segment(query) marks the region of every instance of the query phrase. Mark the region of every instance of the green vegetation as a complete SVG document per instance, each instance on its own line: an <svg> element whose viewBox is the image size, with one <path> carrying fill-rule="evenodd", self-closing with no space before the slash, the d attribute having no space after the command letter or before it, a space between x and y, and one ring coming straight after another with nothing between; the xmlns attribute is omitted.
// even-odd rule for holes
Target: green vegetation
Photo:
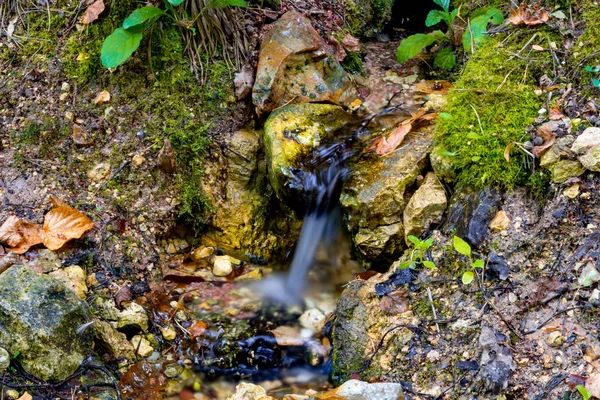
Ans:
<svg viewBox="0 0 600 400"><path fill-rule="evenodd" d="M585 23L585 28L577 40L573 45L573 49L570 56L573 65L583 66L585 64L594 66L600 64L600 53L597 51L600 47L600 24L597 22L600 21L600 7L592 0L584 0L580 2L581 12L581 17Z"/></svg>
<svg viewBox="0 0 600 400"><path fill-rule="evenodd" d="M591 399L592 395L591 394L585 387L581 385L577 385L576 388L581 395L583 399L583 400L587 400Z"/></svg>
<svg viewBox="0 0 600 400"><path fill-rule="evenodd" d="M586 65L584 68L587 71L595 75L595 77L591 79L592 86L596 88L600 87L600 79L598 79L598 73L600 73L600 66L592 67Z"/></svg>
<svg viewBox="0 0 600 400"><path fill-rule="evenodd" d="M532 169L533 160L516 146L510 153L510 163L504 157L505 148L514 142L522 143L530 138L524 129L536 119L543 100L533 92L540 77L553 69L551 52L533 52L525 45L535 33L535 41L541 43L560 42L561 38L547 28L539 28L534 33L530 27L526 30L517 30L506 37L494 37L484 43L472 56L448 96L445 111L438 117L435 131L437 150L451 156L453 166L457 173L457 185L472 185L476 190L495 185L508 190L521 185L527 185L535 195L542 195L548 178L546 171Z"/></svg>
<svg viewBox="0 0 600 400"><path fill-rule="evenodd" d="M450 11L450 0L433 0L436 4L440 6L443 10L431 10L427 16L425 23L429 27L437 25L443 22L447 25L447 32L443 33L438 30L426 34L422 33L409 36L400 43L396 54L398 62L402 63L419 55L425 48L437 43L441 44L441 48L437 53L432 67L450 70L456 65L456 55L452 46L457 38L454 31L454 22L459 12L459 8ZM497 25L502 23L504 19L502 12L496 8L484 7L475 10L470 17L462 37L462 43L465 51L471 53L487 39L486 31L489 24Z"/></svg>
<svg viewBox="0 0 600 400"><path fill-rule="evenodd" d="M407 238L414 246L409 259L404 261L399 265L399 269L403 269L408 268L415 269L419 265L432 269L436 267L433 262L425 259L426 252L433 244L433 237L426 240L421 240L416 237L410 234Z"/></svg>
<svg viewBox="0 0 600 400"><path fill-rule="evenodd" d="M394 0L347 0L345 4L345 8L347 16L346 25L351 34L358 37L373 37L377 34L382 32L384 24L389 21L391 17Z"/></svg>
<svg viewBox="0 0 600 400"><path fill-rule="evenodd" d="M455 250L460 254L466 256L468 259L468 267L469 269L462 274L462 280L463 284L468 285L474 280L475 276L475 270L484 268L484 263L483 259L473 259L472 255L472 251L470 245L460 237L454 235L453 242L453 246Z"/></svg>

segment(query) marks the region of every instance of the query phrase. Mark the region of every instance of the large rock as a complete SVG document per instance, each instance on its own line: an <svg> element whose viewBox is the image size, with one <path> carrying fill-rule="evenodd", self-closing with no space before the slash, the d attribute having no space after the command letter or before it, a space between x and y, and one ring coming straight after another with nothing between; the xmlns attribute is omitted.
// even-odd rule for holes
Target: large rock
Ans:
<svg viewBox="0 0 600 400"><path fill-rule="evenodd" d="M479 191L473 191L471 188L467 187L456 191L450 200L448 215L446 223L444 225L444 232L458 236L467 241L474 246L478 246L483 242L487 235L489 228L489 224L498 211L501 201L501 197L499 192L493 188L489 188Z"/></svg>
<svg viewBox="0 0 600 400"><path fill-rule="evenodd" d="M224 150L215 154L205 162L205 171L202 188L212 206L213 212L207 222L208 230L202 239L203 243L212 247L219 247L232 254L243 256L249 254L269 259L288 250L294 242L281 240L282 237L296 238L297 224L291 214L279 213L277 218L270 216L270 198L272 192L268 184L267 169L260 141L263 132L244 129L223 137Z"/></svg>
<svg viewBox="0 0 600 400"><path fill-rule="evenodd" d="M404 248L403 212L409 200L410 190L415 183L418 176L422 174L427 164L429 151L432 145L431 134L423 134L409 134L400 148L392 154L383 157L368 155L359 160L354 168L354 173L345 186L341 196L341 203L346 216L346 224L354 239L354 243L362 256L372 259L397 253Z"/></svg>
<svg viewBox="0 0 600 400"><path fill-rule="evenodd" d="M305 103L286 106L272 113L265 124L264 140L267 154L268 170L270 183L277 196L284 202L295 200L302 189L295 186L295 172L302 169L302 163L311 152L323 144L333 142L337 134L351 122L352 118L343 108L334 105Z"/></svg>
<svg viewBox="0 0 600 400"><path fill-rule="evenodd" d="M571 150L578 155L578 159L585 168L591 171L600 172L600 128L594 127L589 127L581 135L577 137L572 146Z"/></svg>
<svg viewBox="0 0 600 400"><path fill-rule="evenodd" d="M92 317L87 304L61 282L49 276L37 273L25 266L15 265L0 275L0 346L8 350L10 354L18 354L17 359L26 371L40 379L51 381L60 381L74 373L91 350L91 329L85 330L79 335L76 331L77 327L90 321Z"/></svg>
<svg viewBox="0 0 600 400"><path fill-rule="evenodd" d="M266 114L285 104L309 102L325 102L346 105L355 100L357 93L343 68L306 17L295 11L289 11L280 18L262 40L257 73L253 93L253 102L259 115Z"/></svg>
<svg viewBox="0 0 600 400"><path fill-rule="evenodd" d="M405 238L410 235L418 237L427 231L432 223L440 223L443 215L446 208L447 200L445 189L435 174L430 172L426 176L423 183L410 199L404 211L403 220L404 224Z"/></svg>
<svg viewBox="0 0 600 400"><path fill-rule="evenodd" d="M405 398L403 393L402 384L398 383L383 382L379 383L369 383L357 380L349 380L339 387L328 392L316 398L321 399L355 400L373 399L382 400L404 400Z"/></svg>

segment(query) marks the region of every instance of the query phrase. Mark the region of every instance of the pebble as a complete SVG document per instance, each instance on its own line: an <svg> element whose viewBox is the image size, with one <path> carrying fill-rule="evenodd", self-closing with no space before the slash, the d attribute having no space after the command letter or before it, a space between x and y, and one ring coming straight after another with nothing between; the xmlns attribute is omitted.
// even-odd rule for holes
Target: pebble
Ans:
<svg viewBox="0 0 600 400"><path fill-rule="evenodd" d="M61 87L61 91L64 92L69 92L70 90L70 84L67 82L62 82Z"/></svg>
<svg viewBox="0 0 600 400"><path fill-rule="evenodd" d="M307 310L300 316L299 321L300 325L305 328L309 329L313 332L319 332L323 327L325 323L325 315L319 310L315 308Z"/></svg>
<svg viewBox="0 0 600 400"><path fill-rule="evenodd" d="M169 325L168 327L160 329L162 335L165 340L170 341L174 340L176 337L176 331L173 326Z"/></svg>
<svg viewBox="0 0 600 400"><path fill-rule="evenodd" d="M564 342L564 338L561 333L560 331L554 331L549 334L548 339L548 343L553 347L561 347Z"/></svg>
<svg viewBox="0 0 600 400"><path fill-rule="evenodd" d="M428 361L434 362L438 361L441 357L441 355L439 351L435 350L432 350L427 353L426 357Z"/></svg>
<svg viewBox="0 0 600 400"><path fill-rule="evenodd" d="M61 93L59 97L59 100L63 102L67 100L69 97L69 93Z"/></svg>
<svg viewBox="0 0 600 400"><path fill-rule="evenodd" d="M10 356L7 350L3 348L0 347L0 372L4 372L9 367L10 363Z"/></svg>
<svg viewBox="0 0 600 400"><path fill-rule="evenodd" d="M216 256L214 260L213 269L212 271L215 276L223 277L227 276L233 272L233 265L229 257L230 256Z"/></svg>
<svg viewBox="0 0 600 400"><path fill-rule="evenodd" d="M563 190L563 195L568 198L573 199L578 198L576 197L580 194L579 193L580 184L573 184Z"/></svg>
<svg viewBox="0 0 600 400"><path fill-rule="evenodd" d="M119 330L129 330L133 328L138 330L145 331L148 329L148 317L143 307L133 301L126 309L118 313L117 328Z"/></svg>
<svg viewBox="0 0 600 400"><path fill-rule="evenodd" d="M138 154L139 155L134 155L132 158L132 163L134 166L138 166L145 162L146 160L143 156Z"/></svg>
<svg viewBox="0 0 600 400"><path fill-rule="evenodd" d="M89 170L87 174L88 178L95 182L99 182L104 180L108 178L110 174L111 168L109 163L103 162L105 163L100 163L95 166L90 170Z"/></svg>
<svg viewBox="0 0 600 400"><path fill-rule="evenodd" d="M65 118L70 121L73 121L74 119L74 113L70 111L66 111L65 114Z"/></svg>
<svg viewBox="0 0 600 400"><path fill-rule="evenodd" d="M191 257L194 262L197 262L210 256L214 253L214 248L205 246L200 246L196 248L191 252Z"/></svg>
<svg viewBox="0 0 600 400"><path fill-rule="evenodd" d="M149 357L154 352L154 348L151 346L149 341L145 338L139 335L135 335L131 340L133 347L137 350L137 354L143 357Z"/></svg>

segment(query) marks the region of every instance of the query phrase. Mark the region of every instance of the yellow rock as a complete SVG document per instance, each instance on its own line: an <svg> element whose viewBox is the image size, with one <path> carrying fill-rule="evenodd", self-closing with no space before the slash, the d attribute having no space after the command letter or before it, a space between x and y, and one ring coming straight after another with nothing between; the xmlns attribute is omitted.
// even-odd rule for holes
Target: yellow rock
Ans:
<svg viewBox="0 0 600 400"><path fill-rule="evenodd" d="M497 232L503 231L507 229L510 225L511 221L505 212L505 211L501 210L497 212L497 213L490 223L490 229Z"/></svg>

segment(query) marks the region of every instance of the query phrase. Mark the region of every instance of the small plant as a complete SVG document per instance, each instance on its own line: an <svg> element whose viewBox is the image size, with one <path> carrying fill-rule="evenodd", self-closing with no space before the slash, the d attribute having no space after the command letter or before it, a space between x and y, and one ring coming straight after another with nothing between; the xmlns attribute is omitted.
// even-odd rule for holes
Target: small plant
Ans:
<svg viewBox="0 0 600 400"><path fill-rule="evenodd" d="M408 235L408 240L414 244L414 248L411 253L410 259L403 262L399 265L399 269L404 269L408 268L415 269L419 265L423 265L424 267L432 269L436 267L434 263L424 258L425 254L429 248L433 245L433 237L423 241L412 235Z"/></svg>
<svg viewBox="0 0 600 400"><path fill-rule="evenodd" d="M600 72L600 66L598 66L592 67L587 65L583 68L587 71L596 75L597 76ZM600 87L600 79L598 79L598 77L594 77L596 78L592 78L591 82L593 87L596 88Z"/></svg>
<svg viewBox="0 0 600 400"><path fill-rule="evenodd" d="M448 28L446 33L438 30L426 34L420 33L409 36L400 43L396 54L398 62L402 63L417 56L427 47L437 43L441 46L434 59L433 67L451 70L456 64L456 56L453 46L458 46L461 40L454 33L454 22L459 13L459 9L450 10L450 0L433 0L436 4L440 6L443 10L432 10L428 13L425 23L428 28L443 22ZM504 16L500 10L490 7L476 9L467 21L467 26L462 36L462 43L466 52L473 52L475 48L485 40L487 27L489 23L497 25L504 21Z"/></svg>
<svg viewBox="0 0 600 400"><path fill-rule="evenodd" d="M453 242L453 246L456 251L462 255L466 256L468 259L470 269L464 272L462 276L462 280L463 284L468 285L474 280L475 276L475 269L481 269L484 267L484 263L483 259L473 259L470 245L464 240L458 236L454 236Z"/></svg>
<svg viewBox="0 0 600 400"><path fill-rule="evenodd" d="M101 51L101 64L107 68L116 68L128 59L139 46L143 36L143 32L160 18L166 15L176 23L193 31L191 21L183 18L180 23L179 13L174 8L181 5L184 0L164 0L165 10L152 6L145 6L134 11L126 18L121 27L118 28L104 40ZM247 3L243 0L212 0L207 3L206 8L224 8L230 6L246 7Z"/></svg>
<svg viewBox="0 0 600 400"><path fill-rule="evenodd" d="M590 392L582 385L577 385L576 388L581 395L584 400L588 400L591 399L592 396Z"/></svg>

